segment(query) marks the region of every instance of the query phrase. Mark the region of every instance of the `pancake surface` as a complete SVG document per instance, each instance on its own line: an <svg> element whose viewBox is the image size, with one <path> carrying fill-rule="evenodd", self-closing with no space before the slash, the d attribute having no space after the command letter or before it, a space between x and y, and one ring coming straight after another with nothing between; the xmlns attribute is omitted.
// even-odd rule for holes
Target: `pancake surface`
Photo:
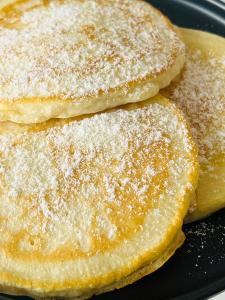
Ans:
<svg viewBox="0 0 225 300"><path fill-rule="evenodd" d="M0 191L0 287L1 291L16 294L21 293L36 296L67 296L82 297L127 284L155 270L166 261L183 241L183 236L180 231L184 217L188 209L191 195L196 187L198 174L197 153L184 120L175 106L159 95L153 99L135 104L131 104L103 113L65 120L51 121L36 125L22 125L10 123L0 123Z"/></svg>
<svg viewBox="0 0 225 300"><path fill-rule="evenodd" d="M127 103L145 100L157 94L160 88L167 86L179 73L184 63L185 47L179 36L169 21L158 11L144 1L128 0L83 0L23 0L7 6L0 10L0 120L5 121L9 120L20 123L37 123L53 118L64 118L96 112Z"/></svg>
<svg viewBox="0 0 225 300"><path fill-rule="evenodd" d="M181 74L180 80L178 79L162 93L174 101L183 111L190 122L193 135L199 147L200 173L199 186L196 193L197 209L193 213L188 216L187 221L193 221L204 217L225 206L225 40L218 36L198 31L183 29L182 32L186 43L188 47L187 60L184 70Z"/></svg>

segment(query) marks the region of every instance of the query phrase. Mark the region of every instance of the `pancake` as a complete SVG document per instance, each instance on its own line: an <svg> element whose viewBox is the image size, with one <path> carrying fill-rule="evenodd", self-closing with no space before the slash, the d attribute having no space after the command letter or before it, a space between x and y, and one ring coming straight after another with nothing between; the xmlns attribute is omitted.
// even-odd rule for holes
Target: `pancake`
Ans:
<svg viewBox="0 0 225 300"><path fill-rule="evenodd" d="M196 193L197 209L188 216L187 221L192 221L200 219L224 207L225 207L225 39L218 36L203 32L185 29L182 31L188 50L185 68L180 77L168 88L161 93L167 96L174 101L184 112L191 125L193 135L199 147L200 173L199 185Z"/></svg>
<svg viewBox="0 0 225 300"><path fill-rule="evenodd" d="M0 127L0 223L0 291L15 294L22 294L38 297L72 297L83 298L126 285L159 268L174 252L182 243L184 239L181 229L184 217L187 213L191 197L197 185L198 171L197 152L184 118L174 105L159 95L152 99L134 104L129 104L107 112L70 119L52 120L42 124L26 125L3 122Z"/></svg>
<svg viewBox="0 0 225 300"><path fill-rule="evenodd" d="M185 56L185 47L178 32L162 14L150 5L142 1L132 0L83 0L23 0L3 7L0 12L0 120L22 123L37 123L53 118L65 118L97 112L123 104L145 100L157 94L160 88L166 87L179 73L184 64Z"/></svg>
<svg viewBox="0 0 225 300"><path fill-rule="evenodd" d="M0 8L6 7L5 6L10 4L15 3L15 0L1 0L0 4Z"/></svg>

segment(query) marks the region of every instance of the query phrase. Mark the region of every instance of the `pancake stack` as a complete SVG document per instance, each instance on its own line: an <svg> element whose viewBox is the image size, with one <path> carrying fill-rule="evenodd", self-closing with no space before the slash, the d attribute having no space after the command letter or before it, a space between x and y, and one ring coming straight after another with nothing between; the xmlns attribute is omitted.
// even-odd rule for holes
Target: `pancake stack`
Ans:
<svg viewBox="0 0 225 300"><path fill-rule="evenodd" d="M30 0L14 1L1 1L0 18L0 227L0 292L16 295L26 295L36 298L64 298L83 299L127 285L160 268L182 244L185 238L182 229L183 223L201 218L225 206L224 176L225 164L224 141L225 129L224 56L225 43L223 39L206 33L177 28L160 12L145 2L134 0Z"/></svg>

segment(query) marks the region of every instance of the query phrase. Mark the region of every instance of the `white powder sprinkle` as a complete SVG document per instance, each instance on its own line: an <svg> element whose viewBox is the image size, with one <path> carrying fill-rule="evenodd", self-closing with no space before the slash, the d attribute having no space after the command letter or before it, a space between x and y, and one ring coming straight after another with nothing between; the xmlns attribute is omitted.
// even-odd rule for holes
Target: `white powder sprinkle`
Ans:
<svg viewBox="0 0 225 300"><path fill-rule="evenodd" d="M217 155L225 155L225 72L224 61L225 57L221 58L215 58L212 53L208 60L204 59L200 50L194 52L190 50L187 54L186 64L180 79L169 87L166 91L166 95L173 99L184 112L190 122L193 135L199 147L199 157L200 163L205 165L201 169L201 173L212 171L211 159Z"/></svg>
<svg viewBox="0 0 225 300"><path fill-rule="evenodd" d="M57 246L72 242L74 249L86 252L92 251L92 237L99 238L103 237L111 241L121 234L121 228L129 230L131 225L130 216L142 216L144 210L151 200L160 190L159 184L162 184L168 194L176 193L167 189L172 179L176 183L191 164L183 153L190 151L188 134L185 126L178 130L183 132L181 141L177 131L181 124L171 108L154 102L142 108L119 109L114 111L94 115L78 120L50 121L51 127L43 129L43 125L29 126L23 126L10 124L10 130L2 130L0 136L0 191L0 212L4 212L4 216L7 220L5 229L15 232L29 228L29 235L43 235L52 242L46 243L47 251L54 251ZM171 146L181 152L179 159L175 160L170 152ZM152 179L157 175L164 181L152 187ZM157 167L157 162L162 160L166 161ZM15 207L14 211L5 209L5 207ZM148 192L151 188L153 191L150 197ZM14 228L15 224L19 224L19 228ZM118 221L123 225L118 227ZM162 174L168 173L168 177Z"/></svg>
<svg viewBox="0 0 225 300"><path fill-rule="evenodd" d="M10 16L6 14L0 22L0 54L1 58L0 71L0 99L7 101L38 96L38 97L59 96L66 99L76 99L118 87L148 75L154 75L169 67L176 56L184 53L184 46L178 37L161 17L147 4L141 1L116 0L108 1L103 4L98 0L82 1L68 0L64 1L56 0L49 1L49 5L44 6L41 0L32 0L28 2L17 5L15 11Z"/></svg>

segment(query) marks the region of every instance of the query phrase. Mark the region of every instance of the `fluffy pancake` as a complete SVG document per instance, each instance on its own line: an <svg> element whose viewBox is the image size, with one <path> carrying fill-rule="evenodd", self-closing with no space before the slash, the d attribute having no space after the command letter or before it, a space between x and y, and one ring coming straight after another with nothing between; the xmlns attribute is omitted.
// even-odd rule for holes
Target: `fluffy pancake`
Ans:
<svg viewBox="0 0 225 300"><path fill-rule="evenodd" d="M97 112L126 103L142 101L156 95L160 88L167 86L178 73L183 66L185 57L185 47L178 33L167 19L161 13L145 2L133 0L94 0L90 1L70 0L25 0L3 7L0 12L0 120L5 121L9 120L20 123L37 123L53 118L63 118Z"/></svg>
<svg viewBox="0 0 225 300"><path fill-rule="evenodd" d="M4 292L42 297L54 296L67 297L84 297L128 284L160 267L173 253L183 240L183 236L180 230L189 206L190 199L196 187L198 174L197 151L183 117L175 106L159 95L153 99L135 104L131 104L107 112L64 120L53 120L35 125L22 125L11 123L0 123L0 193L0 290Z"/></svg>
<svg viewBox="0 0 225 300"><path fill-rule="evenodd" d="M200 173L199 185L196 193L197 209L187 217L187 221L193 221L204 217L225 206L225 40L218 36L203 32L185 29L182 31L188 50L185 67L180 77L168 88L161 93L176 101L175 102L183 111L190 122L193 135L199 147Z"/></svg>

